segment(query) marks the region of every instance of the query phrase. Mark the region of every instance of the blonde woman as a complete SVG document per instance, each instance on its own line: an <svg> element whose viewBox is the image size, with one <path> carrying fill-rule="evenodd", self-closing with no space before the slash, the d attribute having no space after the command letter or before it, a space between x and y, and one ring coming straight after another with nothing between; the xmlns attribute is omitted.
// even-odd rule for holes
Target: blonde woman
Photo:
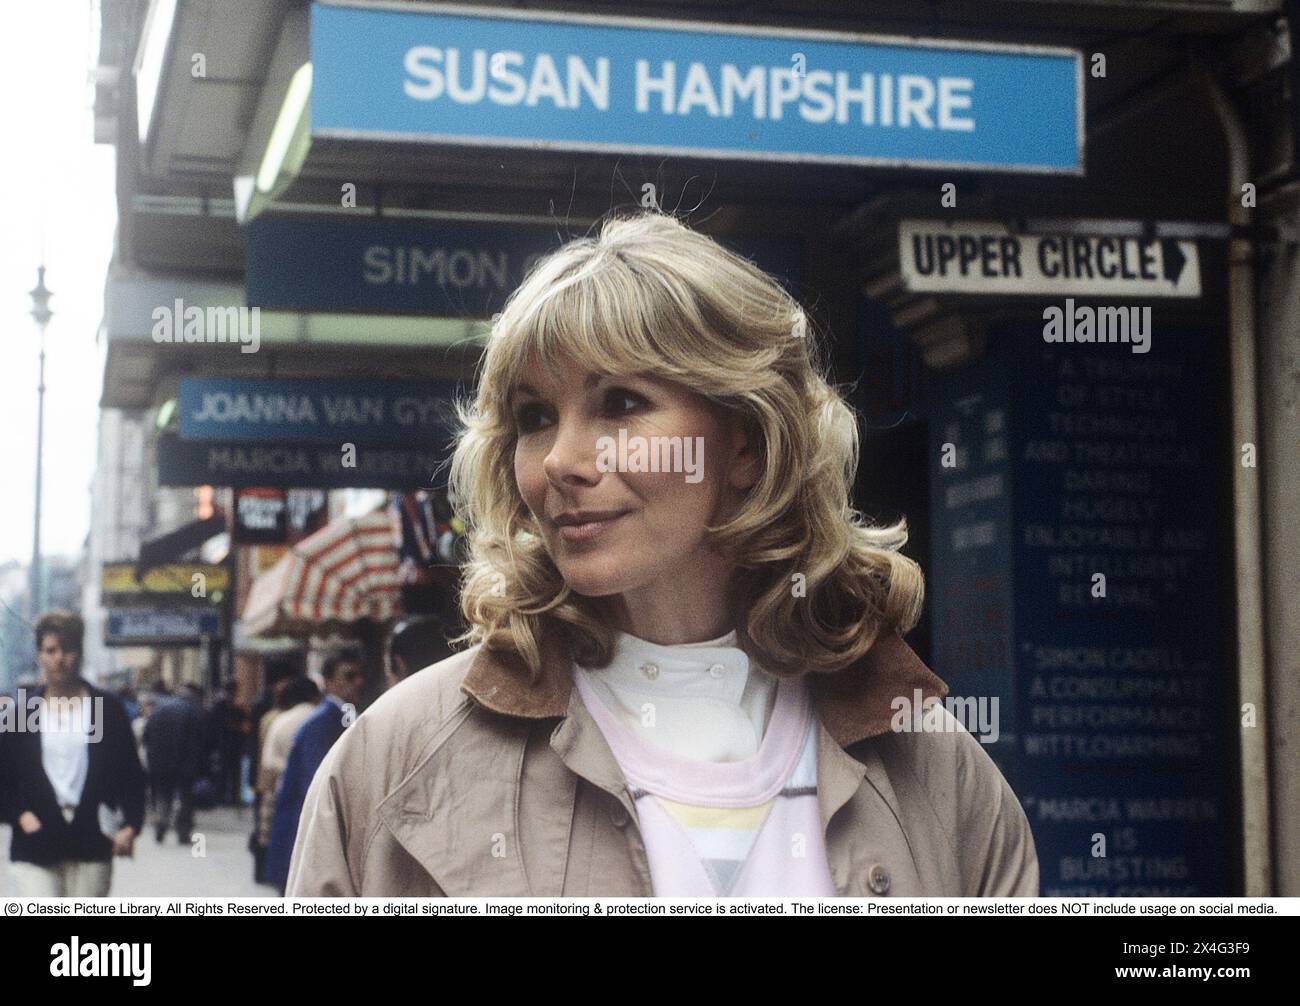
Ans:
<svg viewBox="0 0 1300 1006"><path fill-rule="evenodd" d="M900 704L941 698L948 690L899 637L919 618L923 577L901 552L905 528L869 526L850 505L858 444L855 415L823 377L805 312L768 274L669 216L654 213L606 220L598 236L574 240L538 263L496 319L451 468L451 486L473 547L461 590L469 647L398 684L357 720L325 759L307 798L288 883L290 896L804 896L1037 895L1038 871L1033 839L1019 802L982 747L940 705L925 719L941 730L895 732Z"/></svg>

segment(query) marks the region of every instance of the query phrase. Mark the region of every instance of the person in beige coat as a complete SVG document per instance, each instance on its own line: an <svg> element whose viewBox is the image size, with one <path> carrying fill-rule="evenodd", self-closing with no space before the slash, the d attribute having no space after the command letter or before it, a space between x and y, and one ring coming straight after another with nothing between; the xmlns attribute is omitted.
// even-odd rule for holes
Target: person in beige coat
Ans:
<svg viewBox="0 0 1300 1006"><path fill-rule="evenodd" d="M280 696L279 703L283 708L268 723L263 742L256 783L260 812L258 819L258 843L264 847L269 845L277 793L280 781L288 761L294 738L299 728L314 711L320 700L320 690L312 680L304 676L291 679Z"/></svg>
<svg viewBox="0 0 1300 1006"><path fill-rule="evenodd" d="M653 212L607 220L598 236L574 240L537 263L496 319L451 468L451 494L470 531L462 591L467 648L395 685L346 730L321 764L306 798L287 885L289 896L676 896L686 893L787 896L1037 896L1039 868L1029 823L1015 795L979 741L940 702L949 690L901 638L919 619L924 584L918 566L902 554L906 527L869 525L850 503L858 448L856 416L822 374L805 311L769 275L669 216Z"/></svg>

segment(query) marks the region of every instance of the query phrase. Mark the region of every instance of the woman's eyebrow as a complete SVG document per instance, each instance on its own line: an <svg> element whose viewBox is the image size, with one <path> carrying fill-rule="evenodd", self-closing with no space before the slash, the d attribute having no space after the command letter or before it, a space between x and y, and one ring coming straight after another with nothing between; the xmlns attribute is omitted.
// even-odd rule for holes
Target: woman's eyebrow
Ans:
<svg viewBox="0 0 1300 1006"><path fill-rule="evenodd" d="M507 403L511 403L516 395L522 393L541 399L545 397L532 386L525 382L521 382L511 388L507 395ZM587 375L583 382L584 390L588 390L598 384L601 379L612 375L591 372Z"/></svg>
<svg viewBox="0 0 1300 1006"><path fill-rule="evenodd" d="M532 386L526 383L520 383L510 389L507 395L507 401L512 401L516 395L521 393L530 395L538 398L542 397Z"/></svg>

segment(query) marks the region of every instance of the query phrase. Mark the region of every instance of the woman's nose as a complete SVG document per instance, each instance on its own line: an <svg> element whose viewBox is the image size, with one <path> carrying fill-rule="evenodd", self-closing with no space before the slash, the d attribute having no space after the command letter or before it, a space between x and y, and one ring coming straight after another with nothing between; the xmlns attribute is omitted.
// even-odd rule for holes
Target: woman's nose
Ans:
<svg viewBox="0 0 1300 1006"><path fill-rule="evenodd" d="M554 438L543 462L543 467L548 479L555 485L580 483L589 484L598 481L601 474L596 464L598 453L597 441L600 434L592 427L577 420L561 420L557 425Z"/></svg>

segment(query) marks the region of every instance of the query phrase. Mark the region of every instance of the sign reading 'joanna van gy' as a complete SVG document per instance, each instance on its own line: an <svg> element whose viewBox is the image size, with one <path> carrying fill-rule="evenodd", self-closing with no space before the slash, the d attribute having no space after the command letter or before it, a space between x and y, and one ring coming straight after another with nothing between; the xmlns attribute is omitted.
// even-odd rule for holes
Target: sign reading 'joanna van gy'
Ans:
<svg viewBox="0 0 1300 1006"><path fill-rule="evenodd" d="M918 292L993 294L1126 296L1136 298L1201 296L1199 253L1195 241L1068 234L1050 235L1015 234L1000 223L929 221L901 221L899 227L900 270L908 291Z"/></svg>
<svg viewBox="0 0 1300 1006"><path fill-rule="evenodd" d="M208 378L182 378L179 383L179 431L186 439L310 441L355 440L362 443L398 443L445 438L452 426L454 385L438 382L275 380Z"/></svg>
<svg viewBox="0 0 1300 1006"><path fill-rule="evenodd" d="M903 164L1043 172L1082 173L1082 57L1068 49L961 43L801 30L418 5L373 6L317 2L311 16L313 136L807 161L850 164Z"/></svg>

